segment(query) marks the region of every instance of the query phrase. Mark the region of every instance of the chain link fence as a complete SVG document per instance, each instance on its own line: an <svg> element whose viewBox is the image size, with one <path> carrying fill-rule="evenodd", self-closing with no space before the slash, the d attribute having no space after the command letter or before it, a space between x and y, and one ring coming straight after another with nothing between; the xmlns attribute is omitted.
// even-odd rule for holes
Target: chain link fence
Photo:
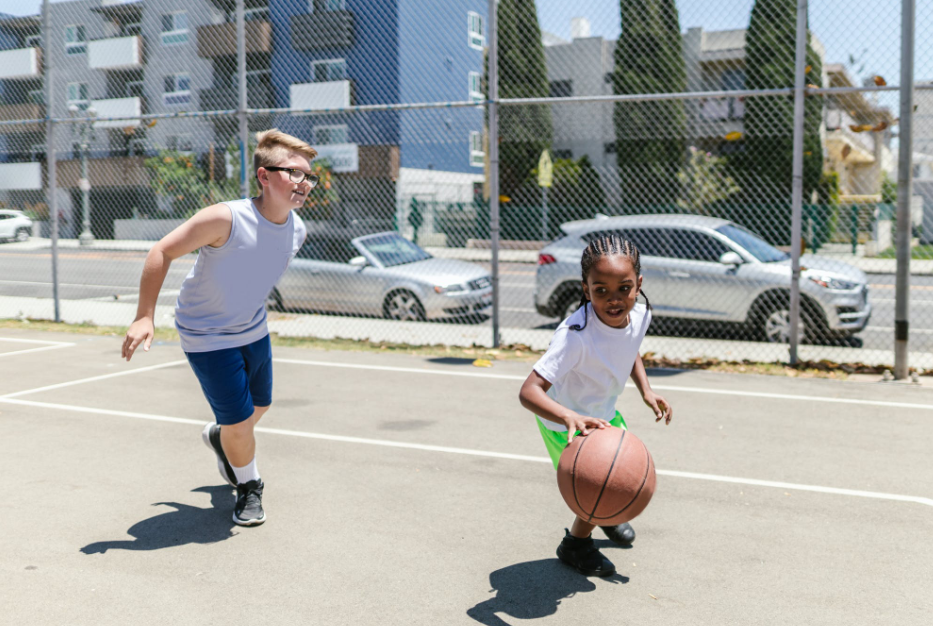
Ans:
<svg viewBox="0 0 933 626"><path fill-rule="evenodd" d="M299 211L310 237L267 301L273 332L415 343L547 345L554 327L580 303L579 258L586 243L599 233L618 232L638 244L655 321L644 349L664 358L781 361L799 359L882 364L894 363L901 31L900 7L880 0L809 2L803 69L806 95L795 118L797 0L724 0L711 6L698 0L587 0L571 5L550 0L448 0L443 3L358 0L82 0L48 4L48 15L0 16L0 224L0 237L20 242L0 249L0 317L33 317L124 326L133 320L143 259L150 245L204 206L256 192L249 159L254 132L275 127L312 143L320 154L313 164L322 181ZM917 8L911 195L910 365L933 369L930 285L933 272L933 93L923 87L933 78L933 50L924 34L933 9ZM171 325L174 298L194 259L174 261L160 298L157 324ZM800 166L799 323L793 324L794 158ZM495 56L497 98L493 99L488 60ZM796 325L800 347L787 351Z"/></svg>

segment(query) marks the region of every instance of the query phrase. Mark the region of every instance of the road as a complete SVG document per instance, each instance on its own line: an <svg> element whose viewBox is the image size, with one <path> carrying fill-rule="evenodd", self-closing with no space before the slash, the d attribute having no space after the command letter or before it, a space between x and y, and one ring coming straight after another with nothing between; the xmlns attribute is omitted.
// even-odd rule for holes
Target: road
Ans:
<svg viewBox="0 0 933 626"><path fill-rule="evenodd" d="M59 252L60 299L69 300L116 300L135 303L145 253L70 249ZM52 298L51 255L50 250L5 250L0 246L0 296ZM535 269L533 265L518 263L500 263L501 314L500 326L508 328L553 328L557 320L539 315L534 309L533 298ZM869 298L875 310L870 324L860 335L866 348L891 349L893 339L895 282L895 275L870 275ZM912 276L911 281L911 349L916 350L933 349L933 276ZM181 284L194 262L195 256L191 256L174 261L166 278L159 301L159 305L173 305ZM654 330L666 333L679 332L693 336L708 334L712 336L739 338L733 329L679 329L659 327Z"/></svg>

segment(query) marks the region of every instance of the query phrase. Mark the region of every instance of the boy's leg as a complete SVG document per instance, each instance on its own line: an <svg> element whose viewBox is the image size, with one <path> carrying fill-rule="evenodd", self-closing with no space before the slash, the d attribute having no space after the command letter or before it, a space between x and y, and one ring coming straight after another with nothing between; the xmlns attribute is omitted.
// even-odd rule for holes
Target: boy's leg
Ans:
<svg viewBox="0 0 933 626"><path fill-rule="evenodd" d="M223 450L234 470L246 466L255 459L255 445L254 427L261 417L269 410L269 406L253 407L253 414L247 419L236 424L224 425L221 429L221 439Z"/></svg>

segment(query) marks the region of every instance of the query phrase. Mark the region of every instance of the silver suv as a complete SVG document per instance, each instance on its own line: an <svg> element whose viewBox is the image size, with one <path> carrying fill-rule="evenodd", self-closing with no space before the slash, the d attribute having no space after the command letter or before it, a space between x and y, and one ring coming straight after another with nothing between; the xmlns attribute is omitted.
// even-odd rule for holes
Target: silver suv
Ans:
<svg viewBox="0 0 933 626"><path fill-rule="evenodd" d="M791 277L790 256L774 247L752 232L730 221L702 216L666 215L643 215L601 218L564 223L561 228L566 235L547 245L539 254L534 297L536 309L541 315L563 319L576 309L581 298L580 263L583 249L593 238L606 233L616 233L635 242L642 254L643 289L650 299L655 317L744 324L758 338L773 342L787 342L790 336L789 287ZM865 273L846 263L804 254L801 258L801 334L804 341L817 342L844 339L862 330L868 323L871 314Z"/></svg>

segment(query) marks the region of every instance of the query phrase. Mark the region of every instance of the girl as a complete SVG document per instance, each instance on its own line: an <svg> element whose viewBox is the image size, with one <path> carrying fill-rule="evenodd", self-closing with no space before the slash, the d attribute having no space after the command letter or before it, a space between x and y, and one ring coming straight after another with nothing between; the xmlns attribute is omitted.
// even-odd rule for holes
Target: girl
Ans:
<svg viewBox="0 0 933 626"><path fill-rule="evenodd" d="M646 402L659 420L670 423L672 416L671 404L651 390L639 352L640 346L651 320L650 304L636 304L642 283L639 251L632 242L614 234L600 235L587 246L581 259L583 295L579 309L559 325L546 353L536 364L521 388L520 401L524 407L534 412L548 451L556 469L561 452L576 434L586 435L595 430L611 426L627 428L623 418L615 409L616 402L630 376ZM616 568L596 547L590 535L595 526L576 518L557 550L558 559L586 575L611 576ZM629 545L634 539L634 532L629 524L602 528L609 539L620 545Z"/></svg>

